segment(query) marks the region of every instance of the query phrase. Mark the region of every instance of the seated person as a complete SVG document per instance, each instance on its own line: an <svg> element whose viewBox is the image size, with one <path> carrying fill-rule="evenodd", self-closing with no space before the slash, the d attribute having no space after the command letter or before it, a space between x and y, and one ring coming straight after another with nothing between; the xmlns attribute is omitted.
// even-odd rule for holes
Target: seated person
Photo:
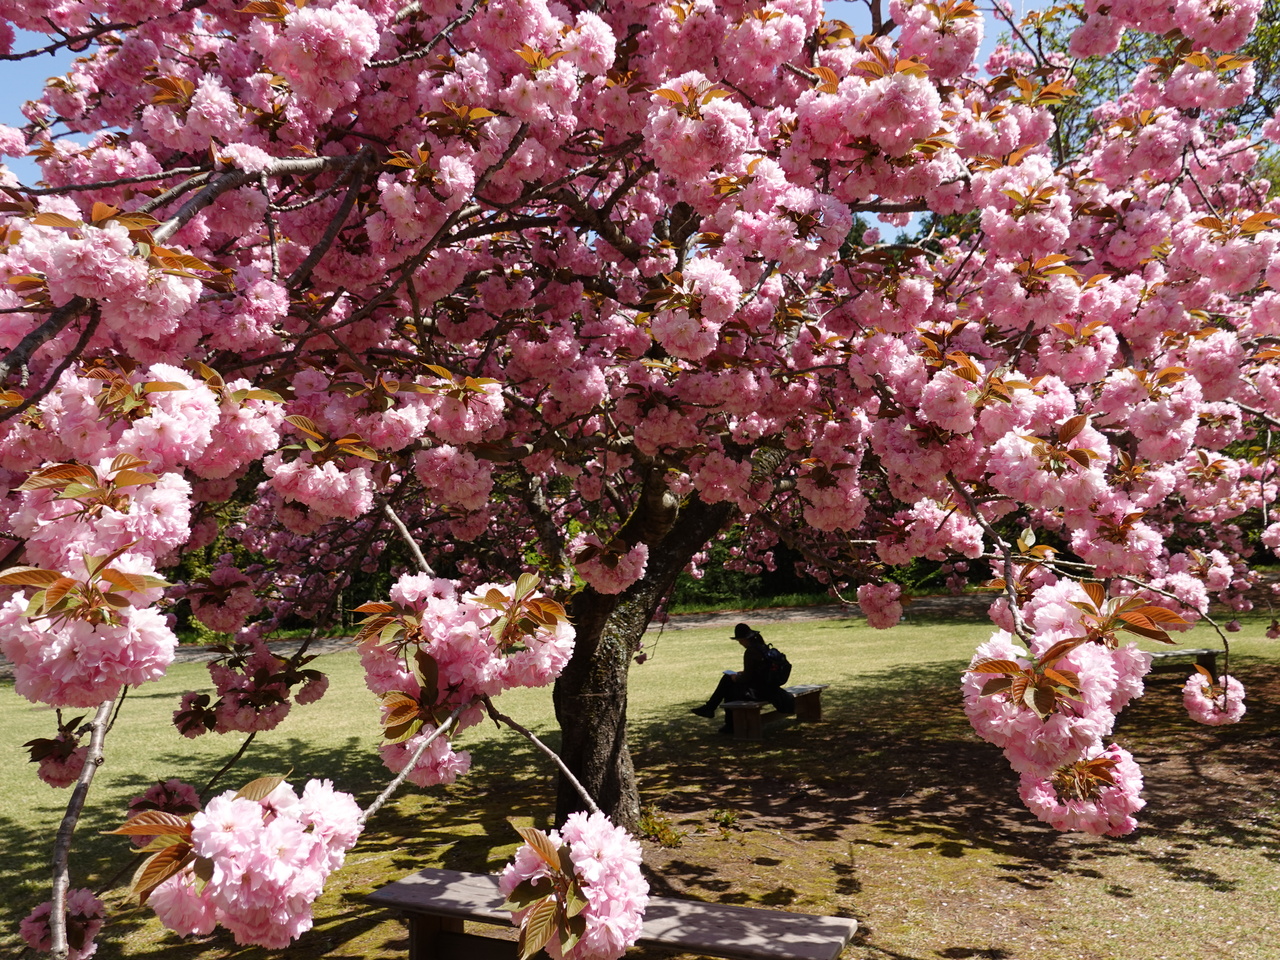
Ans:
<svg viewBox="0 0 1280 960"><path fill-rule="evenodd" d="M691 713L703 717L712 718L720 704L727 701L748 700L765 700L781 712L794 713L794 698L781 687L781 682L770 676L769 647L762 635L745 623L738 623L733 636L744 649L742 672L728 671L724 673L711 697L705 704L691 709ZM719 732L732 732L728 718Z"/></svg>

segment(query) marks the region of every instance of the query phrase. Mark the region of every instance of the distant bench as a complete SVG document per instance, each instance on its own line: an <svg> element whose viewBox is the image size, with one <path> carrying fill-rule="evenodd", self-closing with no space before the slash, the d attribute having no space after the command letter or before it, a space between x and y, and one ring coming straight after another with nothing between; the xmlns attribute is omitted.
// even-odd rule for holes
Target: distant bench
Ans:
<svg viewBox="0 0 1280 960"><path fill-rule="evenodd" d="M1202 666L1216 679L1218 675L1216 667L1217 650L1203 648L1199 649L1174 649L1151 652L1152 662L1151 672L1179 671L1185 669L1183 665L1176 663L1165 663L1164 661L1194 658L1196 664Z"/></svg>
<svg viewBox="0 0 1280 960"><path fill-rule="evenodd" d="M639 945L732 960L835 960L856 932L857 920L651 896L645 914ZM394 910L407 919L409 930L409 960L516 960L516 941L464 933L464 920L511 927L511 913L499 908L504 901L496 876L427 868L378 889L367 897L368 902Z"/></svg>
<svg viewBox="0 0 1280 960"><path fill-rule="evenodd" d="M723 704L734 739L763 739L764 720L785 716L777 710L762 715L762 709L770 705L769 701L731 701ZM795 701L795 718L799 721L817 721L822 719L821 694L829 685L800 685L783 688Z"/></svg>

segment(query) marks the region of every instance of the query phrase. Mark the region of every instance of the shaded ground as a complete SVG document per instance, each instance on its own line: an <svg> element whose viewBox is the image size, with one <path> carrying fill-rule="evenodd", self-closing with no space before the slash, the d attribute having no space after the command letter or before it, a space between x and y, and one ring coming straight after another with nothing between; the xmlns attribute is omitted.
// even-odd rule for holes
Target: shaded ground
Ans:
<svg viewBox="0 0 1280 960"><path fill-rule="evenodd" d="M655 893L858 918L861 930L843 960L1210 960L1280 960L1280 742L1280 660L1240 657L1232 667L1248 688L1249 713L1240 725L1215 729L1191 723L1180 705L1181 673L1153 676L1147 694L1123 713L1115 737L1143 764L1147 805L1139 832L1122 840L1066 836L1039 823L1018 803L1015 778L997 750L975 738L959 709L956 679L964 664L958 661L892 669L827 689L823 722L774 728L763 743L730 742L689 721L683 706L631 728L636 766L651 826L675 846L645 840L646 871ZM490 872L500 869L513 846L512 811L551 811L547 766L528 746L504 744L478 747L473 773L451 787L407 795L384 810L317 906L317 924L287 953L291 958L404 958L408 947L402 924L362 901L375 886L427 865ZM115 919L98 955L103 960L122 956L177 960L276 957L279 953L236 947L224 932L188 943L162 933L142 914ZM367 752L344 753L345 782L376 784L383 776L376 755ZM778 611L704 617L697 625L768 624ZM21 841L19 825L0 818L0 848ZM267 759L285 769L302 744ZM918 602L910 615L924 619L934 613Z"/></svg>
<svg viewBox="0 0 1280 960"><path fill-rule="evenodd" d="M1236 727L1212 729L1189 722L1180 704L1180 674L1154 676L1147 696L1124 713L1115 738L1144 766L1147 805L1139 832L1119 840L1062 835L1038 823L1016 799L1016 779L998 752L968 732L951 691L960 664L902 671L884 678L875 695L843 699L836 689L826 723L788 728L764 746L722 743L703 749L652 742L637 752L647 796L685 836L675 849L650 844L645 858L657 893L729 902L754 903L857 917L862 929L845 958L1079 958L1084 959L1233 957L1258 960L1280 957L1280 748L1274 734L1280 715L1280 666L1257 660L1236 664L1249 689L1250 714Z"/></svg>

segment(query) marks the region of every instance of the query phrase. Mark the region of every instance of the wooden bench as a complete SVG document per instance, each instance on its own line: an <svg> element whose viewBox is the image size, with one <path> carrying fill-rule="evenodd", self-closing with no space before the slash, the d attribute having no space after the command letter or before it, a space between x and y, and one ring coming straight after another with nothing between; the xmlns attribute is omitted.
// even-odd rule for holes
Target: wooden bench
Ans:
<svg viewBox="0 0 1280 960"><path fill-rule="evenodd" d="M1194 658L1197 664L1204 667L1213 677L1217 678L1216 661L1218 650L1202 648L1194 649L1163 650L1152 652L1152 665L1151 672L1178 671L1185 670L1183 665L1176 663L1163 663L1162 661L1186 658Z"/></svg>
<svg viewBox="0 0 1280 960"><path fill-rule="evenodd" d="M763 739L764 720L787 716L777 711L762 715L762 709L770 705L769 701L731 701L723 704L729 726L735 739ZM821 694L829 685L800 685L783 688L795 699L795 719L799 721L817 721L822 719Z"/></svg>
<svg viewBox="0 0 1280 960"><path fill-rule="evenodd" d="M645 915L639 945L737 960L835 960L856 932L857 920L651 896ZM512 927L510 912L499 909L503 901L496 876L427 868L378 889L367 897L368 902L391 909L407 919L409 931L409 960L516 960L516 941L464 933L464 921Z"/></svg>

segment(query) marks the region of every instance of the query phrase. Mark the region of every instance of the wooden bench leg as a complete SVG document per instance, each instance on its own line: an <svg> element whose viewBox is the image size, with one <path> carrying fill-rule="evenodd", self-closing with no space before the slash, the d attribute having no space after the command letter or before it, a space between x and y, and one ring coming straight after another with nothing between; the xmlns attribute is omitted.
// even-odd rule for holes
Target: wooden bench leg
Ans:
<svg viewBox="0 0 1280 960"><path fill-rule="evenodd" d="M822 720L821 697L821 690L803 694L795 698L795 716L798 721L818 721Z"/></svg>
<svg viewBox="0 0 1280 960"><path fill-rule="evenodd" d="M408 919L409 960L437 960L434 942L438 934L443 932L460 933L464 932L464 923L462 919L423 915L410 915Z"/></svg>
<svg viewBox="0 0 1280 960"><path fill-rule="evenodd" d="M751 739L758 740L763 739L763 726L761 716L761 710L759 706L749 706L726 710L734 739Z"/></svg>

